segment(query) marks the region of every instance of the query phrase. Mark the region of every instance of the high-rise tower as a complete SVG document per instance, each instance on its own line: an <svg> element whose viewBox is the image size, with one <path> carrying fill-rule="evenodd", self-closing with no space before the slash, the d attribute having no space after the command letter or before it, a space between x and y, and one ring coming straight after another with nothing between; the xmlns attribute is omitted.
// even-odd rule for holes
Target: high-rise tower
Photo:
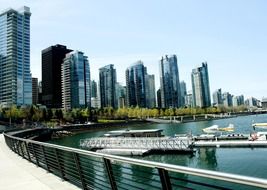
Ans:
<svg viewBox="0 0 267 190"><path fill-rule="evenodd" d="M103 67L99 69L99 74L100 92L100 97L101 107L111 107L115 108L117 104L116 95L116 69L114 69L114 65L111 64Z"/></svg>
<svg viewBox="0 0 267 190"><path fill-rule="evenodd" d="M192 70L191 77L192 82L193 100L193 106L195 107L199 107L204 108L202 107L207 107L211 106L210 90L209 81L208 71L208 67L206 62L204 62L201 67L198 67Z"/></svg>
<svg viewBox="0 0 267 190"><path fill-rule="evenodd" d="M135 63L126 70L126 103L128 107L133 106L146 107L146 101L145 88L145 84L146 66L145 68L142 61L138 61Z"/></svg>
<svg viewBox="0 0 267 190"><path fill-rule="evenodd" d="M30 68L30 19L31 13L29 7L25 6L18 10L10 9L5 10L4 12L0 13L0 102L6 104L27 105L32 104L32 82Z"/></svg>
<svg viewBox="0 0 267 190"><path fill-rule="evenodd" d="M66 56L62 65L62 75L61 73L62 81L62 105L64 109L69 110L67 109L78 108L84 108L91 107L91 99L90 78L90 74L89 63L86 56L81 52L79 51L73 51L75 52L68 53Z"/></svg>
<svg viewBox="0 0 267 190"><path fill-rule="evenodd" d="M48 107L49 108L61 108L62 106L62 96L61 98L62 90L61 71L61 67L63 63L63 61L67 53L73 51L69 49L68 50L66 46L57 44L58 45L52 46L51 46L43 50L42 51L42 103Z"/></svg>
<svg viewBox="0 0 267 190"><path fill-rule="evenodd" d="M180 88L179 75L176 55L172 55L168 56L167 55L161 59L160 62L160 79L161 99L162 108L176 108L181 106L181 95Z"/></svg>

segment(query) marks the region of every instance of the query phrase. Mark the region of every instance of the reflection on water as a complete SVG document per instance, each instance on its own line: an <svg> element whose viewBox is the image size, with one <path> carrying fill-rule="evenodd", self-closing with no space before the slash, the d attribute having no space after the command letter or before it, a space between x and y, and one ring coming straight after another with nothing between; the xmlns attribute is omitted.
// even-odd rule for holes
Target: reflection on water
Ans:
<svg viewBox="0 0 267 190"><path fill-rule="evenodd" d="M134 158L172 164L197 168L213 170L258 177L267 178L267 168L267 162L265 161L267 156L267 148L256 148L252 149L248 148L200 148L195 152L194 156L188 155L173 154L167 155L151 155L143 157L134 157ZM230 123L234 124L236 133L249 133L253 130L251 126L252 121L259 122L267 122L267 113L262 115L254 115L217 120L186 123L180 124L146 124L134 126L128 126L127 129L163 129L165 135L170 136L180 133L187 133L200 134L202 133L202 129L210 126L216 124L222 127L228 126ZM84 138L97 137L102 135L109 130L113 130L124 129L122 128L112 128L108 129L100 129L96 131L87 132L64 138L51 141L52 143L79 148L79 140ZM153 176L148 175L148 179L153 179ZM119 168L117 169L121 171L123 169Z"/></svg>
<svg viewBox="0 0 267 190"><path fill-rule="evenodd" d="M213 170L217 170L217 165L216 152L216 148L200 148L196 151L198 151L198 157L199 157L198 161L198 165L202 165L203 166L204 164L205 169Z"/></svg>

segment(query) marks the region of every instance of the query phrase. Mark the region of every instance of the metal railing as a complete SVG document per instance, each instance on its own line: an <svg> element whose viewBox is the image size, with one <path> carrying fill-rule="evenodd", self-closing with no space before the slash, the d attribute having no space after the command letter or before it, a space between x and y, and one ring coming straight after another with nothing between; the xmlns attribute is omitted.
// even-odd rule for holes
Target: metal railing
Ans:
<svg viewBox="0 0 267 190"><path fill-rule="evenodd" d="M263 179L205 170L173 165L141 160L98 153L77 149L46 143L16 137L8 134L4 134L6 143L9 147L13 151L29 161L60 177L64 180L68 181L80 187L85 190L90 189L127 189L125 190L134 189L207 189L263 189L267 188L267 180Z"/></svg>

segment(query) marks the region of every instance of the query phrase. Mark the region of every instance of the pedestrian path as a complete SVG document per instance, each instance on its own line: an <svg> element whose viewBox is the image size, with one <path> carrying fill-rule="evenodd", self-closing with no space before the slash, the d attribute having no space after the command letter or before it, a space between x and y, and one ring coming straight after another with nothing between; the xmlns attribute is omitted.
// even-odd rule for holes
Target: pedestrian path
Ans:
<svg viewBox="0 0 267 190"><path fill-rule="evenodd" d="M63 181L58 177L53 174L47 172L44 169L40 168L26 160L22 158L10 150L6 144L4 138L3 134L0 134L0 190L38 190L76 190L81 189L65 181Z"/></svg>

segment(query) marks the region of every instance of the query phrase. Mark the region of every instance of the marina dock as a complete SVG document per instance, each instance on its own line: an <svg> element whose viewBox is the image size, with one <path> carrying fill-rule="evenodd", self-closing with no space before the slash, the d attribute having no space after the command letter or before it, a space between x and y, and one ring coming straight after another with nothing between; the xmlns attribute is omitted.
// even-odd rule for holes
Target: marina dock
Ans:
<svg viewBox="0 0 267 190"><path fill-rule="evenodd" d="M267 141L258 141L240 140L224 140L222 141L198 141L194 142L194 147L218 147L216 148L223 147L267 147Z"/></svg>

